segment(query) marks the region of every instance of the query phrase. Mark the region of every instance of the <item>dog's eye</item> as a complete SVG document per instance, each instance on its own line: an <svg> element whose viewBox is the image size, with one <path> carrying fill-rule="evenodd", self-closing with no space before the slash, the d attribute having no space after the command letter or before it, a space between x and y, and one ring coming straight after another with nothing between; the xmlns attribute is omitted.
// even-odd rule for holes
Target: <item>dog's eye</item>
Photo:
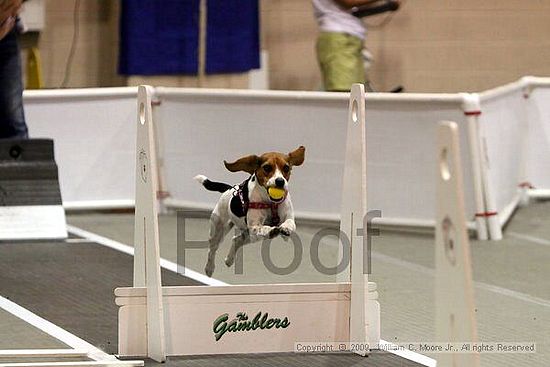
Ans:
<svg viewBox="0 0 550 367"><path fill-rule="evenodd" d="M290 167L287 163L283 168L283 172L286 173L288 173L290 171Z"/></svg>
<svg viewBox="0 0 550 367"><path fill-rule="evenodd" d="M270 165L264 165L263 168L264 172L268 173L272 171L272 166Z"/></svg>

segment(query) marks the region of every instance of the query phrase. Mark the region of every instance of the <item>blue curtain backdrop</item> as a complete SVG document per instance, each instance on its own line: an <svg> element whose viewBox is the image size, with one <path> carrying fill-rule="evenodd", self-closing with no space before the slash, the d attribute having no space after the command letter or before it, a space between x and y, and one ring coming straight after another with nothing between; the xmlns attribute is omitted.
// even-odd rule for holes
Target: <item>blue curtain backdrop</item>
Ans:
<svg viewBox="0 0 550 367"><path fill-rule="evenodd" d="M120 23L119 73L126 75L149 75L196 74L198 69L198 58L199 0L123 0ZM206 74L245 72L259 67L259 27L258 0L208 0L207 5L208 18L207 29L207 47Z"/></svg>

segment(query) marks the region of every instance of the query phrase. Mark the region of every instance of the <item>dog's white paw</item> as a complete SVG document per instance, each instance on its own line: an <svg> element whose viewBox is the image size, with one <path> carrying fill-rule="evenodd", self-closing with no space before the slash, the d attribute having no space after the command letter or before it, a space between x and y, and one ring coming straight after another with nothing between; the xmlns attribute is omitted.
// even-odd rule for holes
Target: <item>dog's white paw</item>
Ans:
<svg viewBox="0 0 550 367"><path fill-rule="evenodd" d="M255 228L252 232L252 235L255 240L261 240L267 238L272 238L278 235L279 233L279 228L277 227L265 226Z"/></svg>
<svg viewBox="0 0 550 367"><path fill-rule="evenodd" d="M292 230L282 225L278 227L279 229L280 234L284 237L288 237L292 234Z"/></svg>

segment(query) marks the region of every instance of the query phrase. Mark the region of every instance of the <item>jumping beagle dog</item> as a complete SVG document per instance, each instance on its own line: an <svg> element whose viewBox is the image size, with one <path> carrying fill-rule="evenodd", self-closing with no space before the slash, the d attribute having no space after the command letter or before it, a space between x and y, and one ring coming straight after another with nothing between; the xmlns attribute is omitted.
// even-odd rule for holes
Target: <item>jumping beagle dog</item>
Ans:
<svg viewBox="0 0 550 367"><path fill-rule="evenodd" d="M239 185L232 186L225 183L210 181L205 175L198 175L194 178L203 185L207 190L221 192L221 196L211 215L210 222L209 251L205 271L208 276L212 276L215 266L215 255L218 248L225 235L235 226L238 232L232 239L231 248L225 260L225 264L230 267L233 263L236 251L243 245L279 235L286 237L290 236L295 230L293 207L288 189L288 184L293 166L299 166L304 162L305 154L305 148L301 146L288 154L274 152L266 153L260 156L254 155L245 156L232 163L224 162L225 167L232 172L245 171L251 176Z"/></svg>

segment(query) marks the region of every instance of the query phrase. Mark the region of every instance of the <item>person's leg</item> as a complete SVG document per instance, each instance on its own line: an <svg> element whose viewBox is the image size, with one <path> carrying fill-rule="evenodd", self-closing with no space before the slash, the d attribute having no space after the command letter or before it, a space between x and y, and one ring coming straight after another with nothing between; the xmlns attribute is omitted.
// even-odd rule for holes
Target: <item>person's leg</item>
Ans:
<svg viewBox="0 0 550 367"><path fill-rule="evenodd" d="M361 50L362 46L362 40L356 37L342 33L322 32L319 36L317 44L317 54L323 78L325 91L349 91L353 83L365 83L365 72L362 60Z"/></svg>
<svg viewBox="0 0 550 367"><path fill-rule="evenodd" d="M363 40L354 36L347 35L347 45L345 49L345 53L346 59L349 65L349 72L353 81L352 83L366 83L366 72L362 53L363 45Z"/></svg>
<svg viewBox="0 0 550 367"><path fill-rule="evenodd" d="M12 30L4 39L0 40L0 138L28 138L28 131L25 121L22 98L23 85L22 82L20 53L15 30Z"/></svg>

